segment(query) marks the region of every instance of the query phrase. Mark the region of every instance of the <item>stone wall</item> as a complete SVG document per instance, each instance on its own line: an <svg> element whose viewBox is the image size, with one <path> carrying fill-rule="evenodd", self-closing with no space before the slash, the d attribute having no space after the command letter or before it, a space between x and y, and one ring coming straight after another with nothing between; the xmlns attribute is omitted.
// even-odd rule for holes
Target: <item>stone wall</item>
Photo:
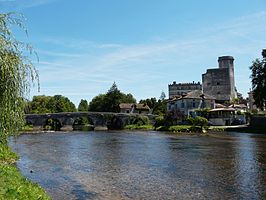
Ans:
<svg viewBox="0 0 266 200"><path fill-rule="evenodd" d="M233 61L233 57L229 56L222 56L224 57L219 57L218 61L219 63L219 68L213 69L207 69L207 72L204 74L202 74L202 81L203 93L210 95L216 98L216 102L221 103L225 102L226 101L230 101L236 96L235 92L234 71Z"/></svg>

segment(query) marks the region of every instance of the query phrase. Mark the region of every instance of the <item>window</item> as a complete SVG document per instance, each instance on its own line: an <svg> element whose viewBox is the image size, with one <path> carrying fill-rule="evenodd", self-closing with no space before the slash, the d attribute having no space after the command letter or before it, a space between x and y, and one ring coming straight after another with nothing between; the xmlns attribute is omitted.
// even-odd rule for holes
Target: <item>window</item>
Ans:
<svg viewBox="0 0 266 200"><path fill-rule="evenodd" d="M220 82L217 82L217 85L220 85Z"/></svg>
<svg viewBox="0 0 266 200"><path fill-rule="evenodd" d="M184 102L181 103L181 108L184 108Z"/></svg>
<svg viewBox="0 0 266 200"><path fill-rule="evenodd" d="M196 106L195 102L193 102L192 105L193 108L197 107Z"/></svg>

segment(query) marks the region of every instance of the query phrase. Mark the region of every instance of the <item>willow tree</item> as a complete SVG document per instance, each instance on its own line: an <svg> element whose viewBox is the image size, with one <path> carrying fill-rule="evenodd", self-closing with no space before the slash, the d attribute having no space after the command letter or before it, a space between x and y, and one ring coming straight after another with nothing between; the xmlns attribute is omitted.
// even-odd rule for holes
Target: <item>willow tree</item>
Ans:
<svg viewBox="0 0 266 200"><path fill-rule="evenodd" d="M16 133L24 124L24 100L29 93L30 88L34 80L38 80L38 75L30 59L32 52L32 48L28 44L20 42L15 38L13 33L11 29L16 26L22 29L27 33L23 25L24 18L21 15L13 13L7 13L3 14L0 14L0 143L6 144L8 135Z"/></svg>

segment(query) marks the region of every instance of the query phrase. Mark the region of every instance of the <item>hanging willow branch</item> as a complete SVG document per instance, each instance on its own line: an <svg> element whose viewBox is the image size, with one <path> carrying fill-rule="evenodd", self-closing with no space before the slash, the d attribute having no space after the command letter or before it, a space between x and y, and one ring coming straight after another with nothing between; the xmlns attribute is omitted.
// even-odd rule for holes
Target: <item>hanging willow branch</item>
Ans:
<svg viewBox="0 0 266 200"><path fill-rule="evenodd" d="M24 124L24 112L25 98L29 93L31 85L36 79L39 84L38 78L38 74L34 66L29 57L33 52L31 46L27 44L17 41L14 36L10 28L15 25L24 30L27 35L26 29L23 24L24 19L22 15L13 13L8 13L6 14L0 14L0 143L6 143L8 135L16 133Z"/></svg>

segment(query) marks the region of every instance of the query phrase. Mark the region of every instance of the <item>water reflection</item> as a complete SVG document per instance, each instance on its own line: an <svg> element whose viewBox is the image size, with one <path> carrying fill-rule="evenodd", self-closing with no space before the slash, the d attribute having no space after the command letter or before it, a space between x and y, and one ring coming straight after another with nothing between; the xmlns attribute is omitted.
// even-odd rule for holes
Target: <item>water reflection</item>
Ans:
<svg viewBox="0 0 266 200"><path fill-rule="evenodd" d="M262 199L266 198L265 188L266 184L266 137L262 135L240 134L222 134L209 136L178 136L153 132L73 132L71 133L56 133L29 135L23 135L17 138L10 138L10 144L14 150L18 152L21 157L18 166L24 175L32 180L41 184L51 195L55 199Z"/></svg>

